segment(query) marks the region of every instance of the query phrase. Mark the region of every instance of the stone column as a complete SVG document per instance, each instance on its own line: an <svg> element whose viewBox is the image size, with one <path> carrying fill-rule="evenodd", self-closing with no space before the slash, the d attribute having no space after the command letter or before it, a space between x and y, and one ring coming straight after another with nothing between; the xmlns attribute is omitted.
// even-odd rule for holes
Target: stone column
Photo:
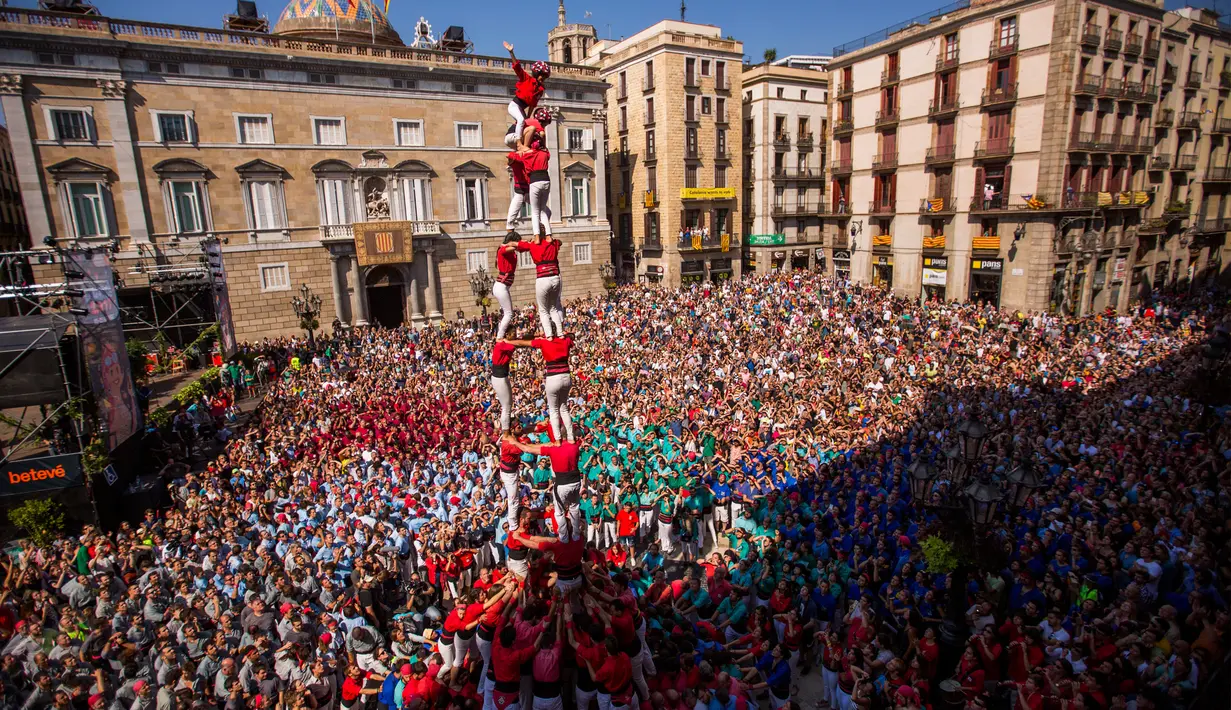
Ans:
<svg viewBox="0 0 1231 710"><path fill-rule="evenodd" d="M358 264L357 257L352 255L347 257L349 261L352 280L351 304L352 326L368 326L366 298L362 272L362 267Z"/></svg>
<svg viewBox="0 0 1231 710"><path fill-rule="evenodd" d="M140 175L137 166L133 133L127 110L126 97L129 82L125 80L98 79L97 84L102 93L108 121L112 133L113 147L119 184L119 192L122 197L124 214L128 223L128 230L135 243L150 241L150 228L146 217L145 198ZM206 224L210 224L209 217L205 214Z"/></svg>
<svg viewBox="0 0 1231 710"><path fill-rule="evenodd" d="M606 119L606 110L594 109L592 113L592 127L594 142L595 187L593 197L596 207L596 216L599 221L608 221L606 197L607 167L605 161L605 154L602 148L603 135Z"/></svg>
<svg viewBox="0 0 1231 710"><path fill-rule="evenodd" d="M443 315L439 308L440 301L438 290L435 257L435 246L425 247L425 263L427 271L427 285L428 317L431 322L438 322L442 320Z"/></svg>
<svg viewBox="0 0 1231 710"><path fill-rule="evenodd" d="M408 286L410 294L411 322L414 326L418 327L424 325L424 317L421 300L418 288L417 263L412 263L409 270L411 275Z"/></svg>
<svg viewBox="0 0 1231 710"><path fill-rule="evenodd" d="M345 327L348 323L345 311L343 295L345 288L345 283L343 275L341 272L341 255L334 253L330 253L329 256L332 280L333 300L336 317Z"/></svg>
<svg viewBox="0 0 1231 710"><path fill-rule="evenodd" d="M23 77L18 74L1 74L0 79L0 105L3 109L10 135L18 185L24 206L31 241L34 248L41 248L43 236L52 235L52 231L46 192L35 154L33 128L30 123L23 97ZM71 230L60 236L69 237Z"/></svg>
<svg viewBox="0 0 1231 710"><path fill-rule="evenodd" d="M563 214L561 210L561 193L564 188L564 179L560 170L559 155L559 132L562 128L559 123L557 118L546 131L547 148L550 152L549 173L553 184L549 194L549 208L552 214L552 224L563 223Z"/></svg>

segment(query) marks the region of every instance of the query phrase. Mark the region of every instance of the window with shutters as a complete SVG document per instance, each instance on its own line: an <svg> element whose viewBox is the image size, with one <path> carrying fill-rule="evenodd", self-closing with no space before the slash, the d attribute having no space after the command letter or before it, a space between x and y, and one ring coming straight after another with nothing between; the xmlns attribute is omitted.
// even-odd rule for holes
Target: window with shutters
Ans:
<svg viewBox="0 0 1231 710"><path fill-rule="evenodd" d="M174 233L196 233L204 230L203 216L204 212L201 187L197 181L169 181L168 186L171 199L173 223L171 226Z"/></svg>
<svg viewBox="0 0 1231 710"><path fill-rule="evenodd" d="M718 129L716 133L717 152L718 156L725 156L727 153L727 131L724 129Z"/></svg>
<svg viewBox="0 0 1231 710"><path fill-rule="evenodd" d="M316 145L327 146L339 146L346 145L345 118L334 117L326 118L313 116L312 120L314 140Z"/></svg>
<svg viewBox="0 0 1231 710"><path fill-rule="evenodd" d="M650 245L659 245L661 240L659 229L659 215L656 211L645 214L645 235L646 243Z"/></svg>
<svg viewBox="0 0 1231 710"><path fill-rule="evenodd" d="M956 32L944 36L944 55L946 62L956 61L958 57L959 46L958 42L959 34Z"/></svg>
<svg viewBox="0 0 1231 710"><path fill-rule="evenodd" d="M106 191L102 183L92 182L72 182L66 184L64 188L67 199L67 207L71 217L75 237L79 239L110 236L107 206L105 200Z"/></svg>
<svg viewBox="0 0 1231 710"><path fill-rule="evenodd" d="M655 101L654 97L647 97L645 103L645 124L652 124L656 122Z"/></svg>
<svg viewBox="0 0 1231 710"><path fill-rule="evenodd" d="M488 269L488 254L487 250L467 250L466 253L467 274L473 274L477 273L481 270L486 272Z"/></svg>
<svg viewBox="0 0 1231 710"><path fill-rule="evenodd" d="M349 180L343 179L320 179L318 183L322 213L322 224L329 225L342 225L349 224L353 221L350 198L351 185Z"/></svg>
<svg viewBox="0 0 1231 710"><path fill-rule="evenodd" d="M474 222L486 220L487 216L486 187L486 179L477 178L464 178L458 181L461 192L459 216L463 222Z"/></svg>
<svg viewBox="0 0 1231 710"><path fill-rule="evenodd" d="M401 179L401 193L403 201L403 213L406 220L415 221L425 221L433 219L433 211L431 197L431 180L427 177L410 177Z"/></svg>
<svg viewBox="0 0 1231 710"><path fill-rule="evenodd" d="M425 146L423 120L409 120L395 119L394 123L396 143L398 146L409 147Z"/></svg>
<svg viewBox="0 0 1231 710"><path fill-rule="evenodd" d="M573 244L573 263L576 265L587 265L592 263L592 246L590 242L579 242Z"/></svg>
<svg viewBox="0 0 1231 710"><path fill-rule="evenodd" d="M282 185L280 181L264 180L254 180L247 183L249 215L249 228L256 230L276 230L285 228L283 201L281 191Z"/></svg>
<svg viewBox="0 0 1231 710"><path fill-rule="evenodd" d="M534 264L532 255L528 251L518 252L518 269L533 269L535 265Z"/></svg>
<svg viewBox="0 0 1231 710"><path fill-rule="evenodd" d="M646 143L646 159L653 159L656 155L655 130L647 130L645 139Z"/></svg>
<svg viewBox="0 0 1231 710"><path fill-rule="evenodd" d="M657 171L655 166L648 166L646 170L647 178L647 190L653 192L657 192Z"/></svg>
<svg viewBox="0 0 1231 710"><path fill-rule="evenodd" d="M258 264L258 270L262 292L290 290L291 286L288 262L272 264Z"/></svg>
<svg viewBox="0 0 1231 710"><path fill-rule="evenodd" d="M456 131L456 141L457 147L464 148L482 148L482 142L481 123L459 123L455 123Z"/></svg>
<svg viewBox="0 0 1231 710"><path fill-rule="evenodd" d="M727 187L727 166L723 165L715 166L714 188L723 188Z"/></svg>
<svg viewBox="0 0 1231 710"><path fill-rule="evenodd" d="M694 188L698 187L697 180L697 168L694 166L687 166L685 172L685 188Z"/></svg>
<svg viewBox="0 0 1231 710"><path fill-rule="evenodd" d="M583 145L583 141L584 133L582 129L578 128L569 128L567 132L567 139L568 151L577 152L584 150Z"/></svg>
<svg viewBox="0 0 1231 710"><path fill-rule="evenodd" d="M585 178L576 177L568 179L569 187L569 202L572 216L588 216L590 213L589 202L589 180Z"/></svg>
<svg viewBox="0 0 1231 710"><path fill-rule="evenodd" d="M237 130L237 142L243 144L274 144L274 137L271 114L259 115L244 115L236 114L235 118Z"/></svg>
<svg viewBox="0 0 1231 710"><path fill-rule="evenodd" d="M701 99L701 115L712 115L712 102L711 97L703 96Z"/></svg>
<svg viewBox="0 0 1231 710"><path fill-rule="evenodd" d="M1009 47L1016 43L1017 39L1017 17L1007 17L1000 19L999 24L998 40L1001 47Z"/></svg>

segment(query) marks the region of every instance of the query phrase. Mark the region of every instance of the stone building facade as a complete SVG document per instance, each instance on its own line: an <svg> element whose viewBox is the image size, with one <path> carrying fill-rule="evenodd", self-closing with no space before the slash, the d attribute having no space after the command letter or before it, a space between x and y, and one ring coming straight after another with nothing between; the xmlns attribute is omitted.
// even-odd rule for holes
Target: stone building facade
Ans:
<svg viewBox="0 0 1231 710"><path fill-rule="evenodd" d="M742 76L743 163L744 269L745 273L765 273L771 270L804 269L824 269L826 262L823 238L823 198L825 190L828 107L828 72L775 64L763 64L745 69Z"/></svg>
<svg viewBox="0 0 1231 710"><path fill-rule="evenodd" d="M1161 88L1165 104L1170 90L1165 79L1179 35L1161 0L972 0L933 14L895 33L867 38L836 48L830 69L831 176L826 208L830 250L851 254L849 273L856 280L884 283L903 296L936 295L952 300L983 300L1012 308L1080 313L1128 306L1133 297L1133 264L1141 255L1167 203L1155 157L1168 150L1165 113L1159 110ZM1206 239L1198 263L1221 249ZM1184 98L1216 87L1207 77ZM1178 233L1178 223L1160 234ZM1210 61L1200 54L1200 70Z"/></svg>
<svg viewBox="0 0 1231 710"><path fill-rule="evenodd" d="M0 125L0 251L14 251L27 248L29 244L29 235L22 203L17 174L9 133L6 127Z"/></svg>
<svg viewBox="0 0 1231 710"><path fill-rule="evenodd" d="M743 43L723 36L719 27L665 20L618 42L600 40L583 62L599 68L608 86L606 94L606 135L611 198L610 213L614 233L613 260L618 278L675 285L739 278L743 221L738 198L742 184L740 89L742 81Z"/></svg>
<svg viewBox="0 0 1231 710"><path fill-rule="evenodd" d="M509 59L402 46L374 3L362 0L371 34L333 40L334 18L297 15L290 6L271 34L187 27L10 9L0 10L0 98L12 136L22 198L35 242L49 234L63 244L112 245L126 290L150 286L134 265L212 237L221 239L237 336L240 341L295 332L298 326L289 304L290 292L307 283L325 302L321 323L425 323L479 311L469 280L481 269L493 275L512 188L502 139L510 122L506 109L515 79ZM553 231L564 242L561 257L566 299L602 290L599 267L611 259L604 190L605 156L593 136L602 134L603 85L595 68L555 64L545 104L558 112L547 133L551 159ZM412 222L414 256L407 262L376 266L357 264L353 224L381 220ZM533 304L533 270L522 267L513 295L520 306ZM529 235L528 217L518 230Z"/></svg>

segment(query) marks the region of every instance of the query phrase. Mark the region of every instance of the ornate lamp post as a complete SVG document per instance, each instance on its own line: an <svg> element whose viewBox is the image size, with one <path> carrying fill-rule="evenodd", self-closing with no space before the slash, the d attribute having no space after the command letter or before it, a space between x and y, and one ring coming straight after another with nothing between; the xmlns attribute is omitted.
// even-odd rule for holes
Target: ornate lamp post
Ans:
<svg viewBox="0 0 1231 710"><path fill-rule="evenodd" d="M477 272L470 277L470 285L473 296L474 295L476 305L481 307L483 316L487 316L487 308L490 302L490 296L494 282L493 277L487 272L485 268L480 267Z"/></svg>
<svg viewBox="0 0 1231 710"><path fill-rule="evenodd" d="M609 262L605 262L599 266L599 272L603 285L607 292L609 297L613 293L617 286L613 265Z"/></svg>
<svg viewBox="0 0 1231 710"><path fill-rule="evenodd" d="M943 470L921 458L913 462L907 470L913 502L935 511L941 519L942 530L950 540L970 552L952 573L947 609L939 634L942 644L941 673L946 672L959 659L965 644L966 589L969 577L989 541L989 528L997 518L1002 502L1016 510L1028 501L1032 493L1043 485L1043 478L1028 459L1017 463L1004 476L996 476L984 462L984 448L990 432L986 425L974 417L957 424L957 443L946 452Z"/></svg>
<svg viewBox="0 0 1231 710"><path fill-rule="evenodd" d="M322 299L311 291L306 283L301 285L298 294L291 299L291 305L295 313L299 317L301 328L307 331L310 344L314 344L314 330L319 327L318 317L321 311Z"/></svg>

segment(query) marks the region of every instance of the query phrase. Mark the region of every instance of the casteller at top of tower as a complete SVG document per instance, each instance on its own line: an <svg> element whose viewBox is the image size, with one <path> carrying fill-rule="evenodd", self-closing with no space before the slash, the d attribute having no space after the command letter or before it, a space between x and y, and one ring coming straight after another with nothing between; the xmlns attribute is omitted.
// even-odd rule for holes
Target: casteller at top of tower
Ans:
<svg viewBox="0 0 1231 710"><path fill-rule="evenodd" d="M289 0L274 28L274 34L296 37L331 40L336 39L353 42L393 45L403 45L401 38L389 23L376 0Z"/></svg>

